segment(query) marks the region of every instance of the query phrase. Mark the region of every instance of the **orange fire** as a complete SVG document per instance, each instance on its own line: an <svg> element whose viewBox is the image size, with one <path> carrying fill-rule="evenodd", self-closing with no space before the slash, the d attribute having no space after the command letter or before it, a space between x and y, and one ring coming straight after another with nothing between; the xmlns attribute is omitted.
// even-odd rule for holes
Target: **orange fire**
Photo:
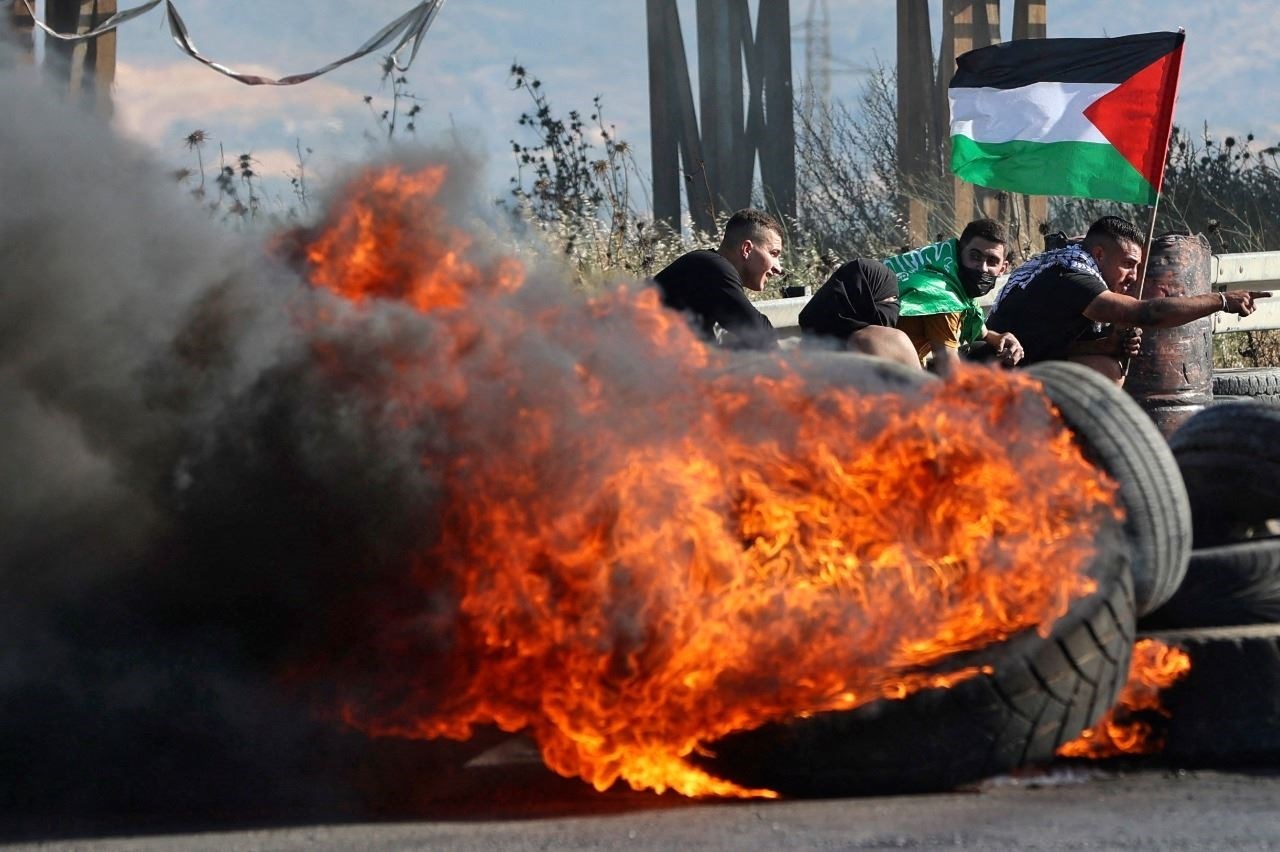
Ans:
<svg viewBox="0 0 1280 852"><path fill-rule="evenodd" d="M723 796L773 795L738 787L693 768L685 759L728 732L955 682L975 672L929 673L946 658L1052 622L1094 585L1084 573L1099 522L1115 515L1112 485L1086 462L1031 381L982 369L906 395L875 394L806 377L804 368L744 369L706 346L647 289L623 286L589 299L520 272L512 260L476 260L432 199L448 180L443 166L413 174L376 170L358 179L306 253L311 281L366 306L394 298L423 311L425 343L396 396L406 424L429 415L435 431L422 463L441 483L439 533L406 570L407 586L375 607L376 632L347 660L343 718L373 735L467 738L478 724L531 732L550 768L605 789L620 779L637 789Z"/></svg>
<svg viewBox="0 0 1280 852"><path fill-rule="evenodd" d="M1121 691L1116 704L1099 722L1075 740L1062 746L1057 753L1062 757L1098 759L1126 755L1158 754L1164 748L1164 734L1149 719L1168 719L1171 713L1162 705L1159 693L1187 675L1192 667L1187 652L1154 639L1142 639L1135 644L1128 680Z"/></svg>
<svg viewBox="0 0 1280 852"><path fill-rule="evenodd" d="M468 297L468 291L488 284L507 291L519 286L523 272L518 264L508 261L484 273L464 259L471 237L445 222L444 209L433 201L446 182L448 169L443 165L434 165L411 173L394 166L370 172L348 184L349 202L336 209L320 234L305 248L312 282L357 302L376 297L399 299L423 311L460 307Z"/></svg>

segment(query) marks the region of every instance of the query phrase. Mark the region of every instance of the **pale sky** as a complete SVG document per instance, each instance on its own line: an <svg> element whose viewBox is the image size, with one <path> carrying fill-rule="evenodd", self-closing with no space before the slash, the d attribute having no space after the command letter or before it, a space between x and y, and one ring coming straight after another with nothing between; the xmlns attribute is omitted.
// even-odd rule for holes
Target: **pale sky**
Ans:
<svg viewBox="0 0 1280 852"><path fill-rule="evenodd" d="M634 147L646 174L649 166L646 33L644 0L447 0L409 74L409 89L423 99L417 139L430 142L445 133L489 154L488 184L498 196L513 172L509 140L518 135L517 117L529 104L527 96L509 89L508 68L516 60L542 80L558 115L574 107L589 113L593 95L602 95L607 116ZM379 85L379 59L372 55L308 83L290 87L248 87L220 76L183 55L169 38L164 16L158 9L120 28L116 95L117 123L121 131L155 148L166 166L195 166L181 142L192 130L203 129L232 156L251 151L264 174L285 177L296 162L295 144L312 149L309 176L319 182L337 163L365 157L371 148L362 135L377 129L363 96L390 97ZM1049 0L1050 36L1102 36L1184 27L1188 35L1176 122L1195 129L1207 120L1218 136L1253 131L1264 144L1280 142L1280 62L1273 47L1280 42L1280 5L1271 0L1242 0L1228 6L1194 0L1119 3L1106 0ZM236 69L276 76L312 70L355 49L372 34L415 4L406 0L175 0L197 47L211 58ZM829 0L832 52L840 68L895 62L894 0ZM811 0L791 0L794 74L798 87L804 76L804 24ZM855 103L859 82L857 73L834 74L834 96ZM687 50L694 44L693 0L681 0ZM1004 35L1011 29L1012 3L1005 3ZM119 0L123 9L136 0Z"/></svg>

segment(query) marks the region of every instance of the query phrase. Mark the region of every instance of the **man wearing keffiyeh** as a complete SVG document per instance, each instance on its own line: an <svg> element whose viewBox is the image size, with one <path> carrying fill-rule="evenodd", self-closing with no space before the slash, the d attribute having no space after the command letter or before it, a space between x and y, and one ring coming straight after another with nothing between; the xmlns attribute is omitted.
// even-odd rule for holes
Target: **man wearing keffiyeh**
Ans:
<svg viewBox="0 0 1280 852"><path fill-rule="evenodd" d="M1000 292L988 320L988 329L1014 334L1024 345L1024 365L1054 359L1078 361L1121 383L1126 359L1139 354L1142 328L1161 328L1181 325L1222 310L1246 317L1254 311L1254 300L1270 295L1266 292L1232 291L1204 295L1137 300L1126 292L1137 281L1145 238L1132 224L1118 217L1106 216L1093 223L1081 243L1042 253L1015 269Z"/></svg>

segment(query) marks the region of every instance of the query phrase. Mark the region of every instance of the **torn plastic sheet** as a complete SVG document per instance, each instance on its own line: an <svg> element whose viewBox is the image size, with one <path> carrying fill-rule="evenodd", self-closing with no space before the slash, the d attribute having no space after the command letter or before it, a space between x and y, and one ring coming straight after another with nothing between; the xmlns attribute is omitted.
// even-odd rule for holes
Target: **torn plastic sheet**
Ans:
<svg viewBox="0 0 1280 852"><path fill-rule="evenodd" d="M50 36L66 42L76 43L96 38L115 29L121 24L146 13L164 2L171 36L180 49L192 58L220 73L247 85L292 85L310 80L375 51L398 39L391 51L391 61L398 70L406 71L416 57L426 32L446 0L424 0L404 14L382 28L352 53L313 71L274 78L242 73L214 61L199 52L192 41L186 26L172 0L150 0L136 7L117 12L95 27L83 33L58 33L37 18L30 0L21 0L31 14L34 25ZM399 57L406 47L410 48L408 60L402 63Z"/></svg>

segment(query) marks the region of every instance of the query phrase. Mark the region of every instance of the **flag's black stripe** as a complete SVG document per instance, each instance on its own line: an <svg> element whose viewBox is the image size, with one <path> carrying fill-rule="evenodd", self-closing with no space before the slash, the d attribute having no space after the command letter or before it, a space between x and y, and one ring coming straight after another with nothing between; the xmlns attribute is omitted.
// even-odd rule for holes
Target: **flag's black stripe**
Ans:
<svg viewBox="0 0 1280 852"><path fill-rule="evenodd" d="M1112 38L1078 38L1020 39L970 51L957 57L957 71L950 84L950 88L983 87L1010 89L1041 82L1120 83L1178 47L1184 39L1184 34L1175 32L1156 32Z"/></svg>

